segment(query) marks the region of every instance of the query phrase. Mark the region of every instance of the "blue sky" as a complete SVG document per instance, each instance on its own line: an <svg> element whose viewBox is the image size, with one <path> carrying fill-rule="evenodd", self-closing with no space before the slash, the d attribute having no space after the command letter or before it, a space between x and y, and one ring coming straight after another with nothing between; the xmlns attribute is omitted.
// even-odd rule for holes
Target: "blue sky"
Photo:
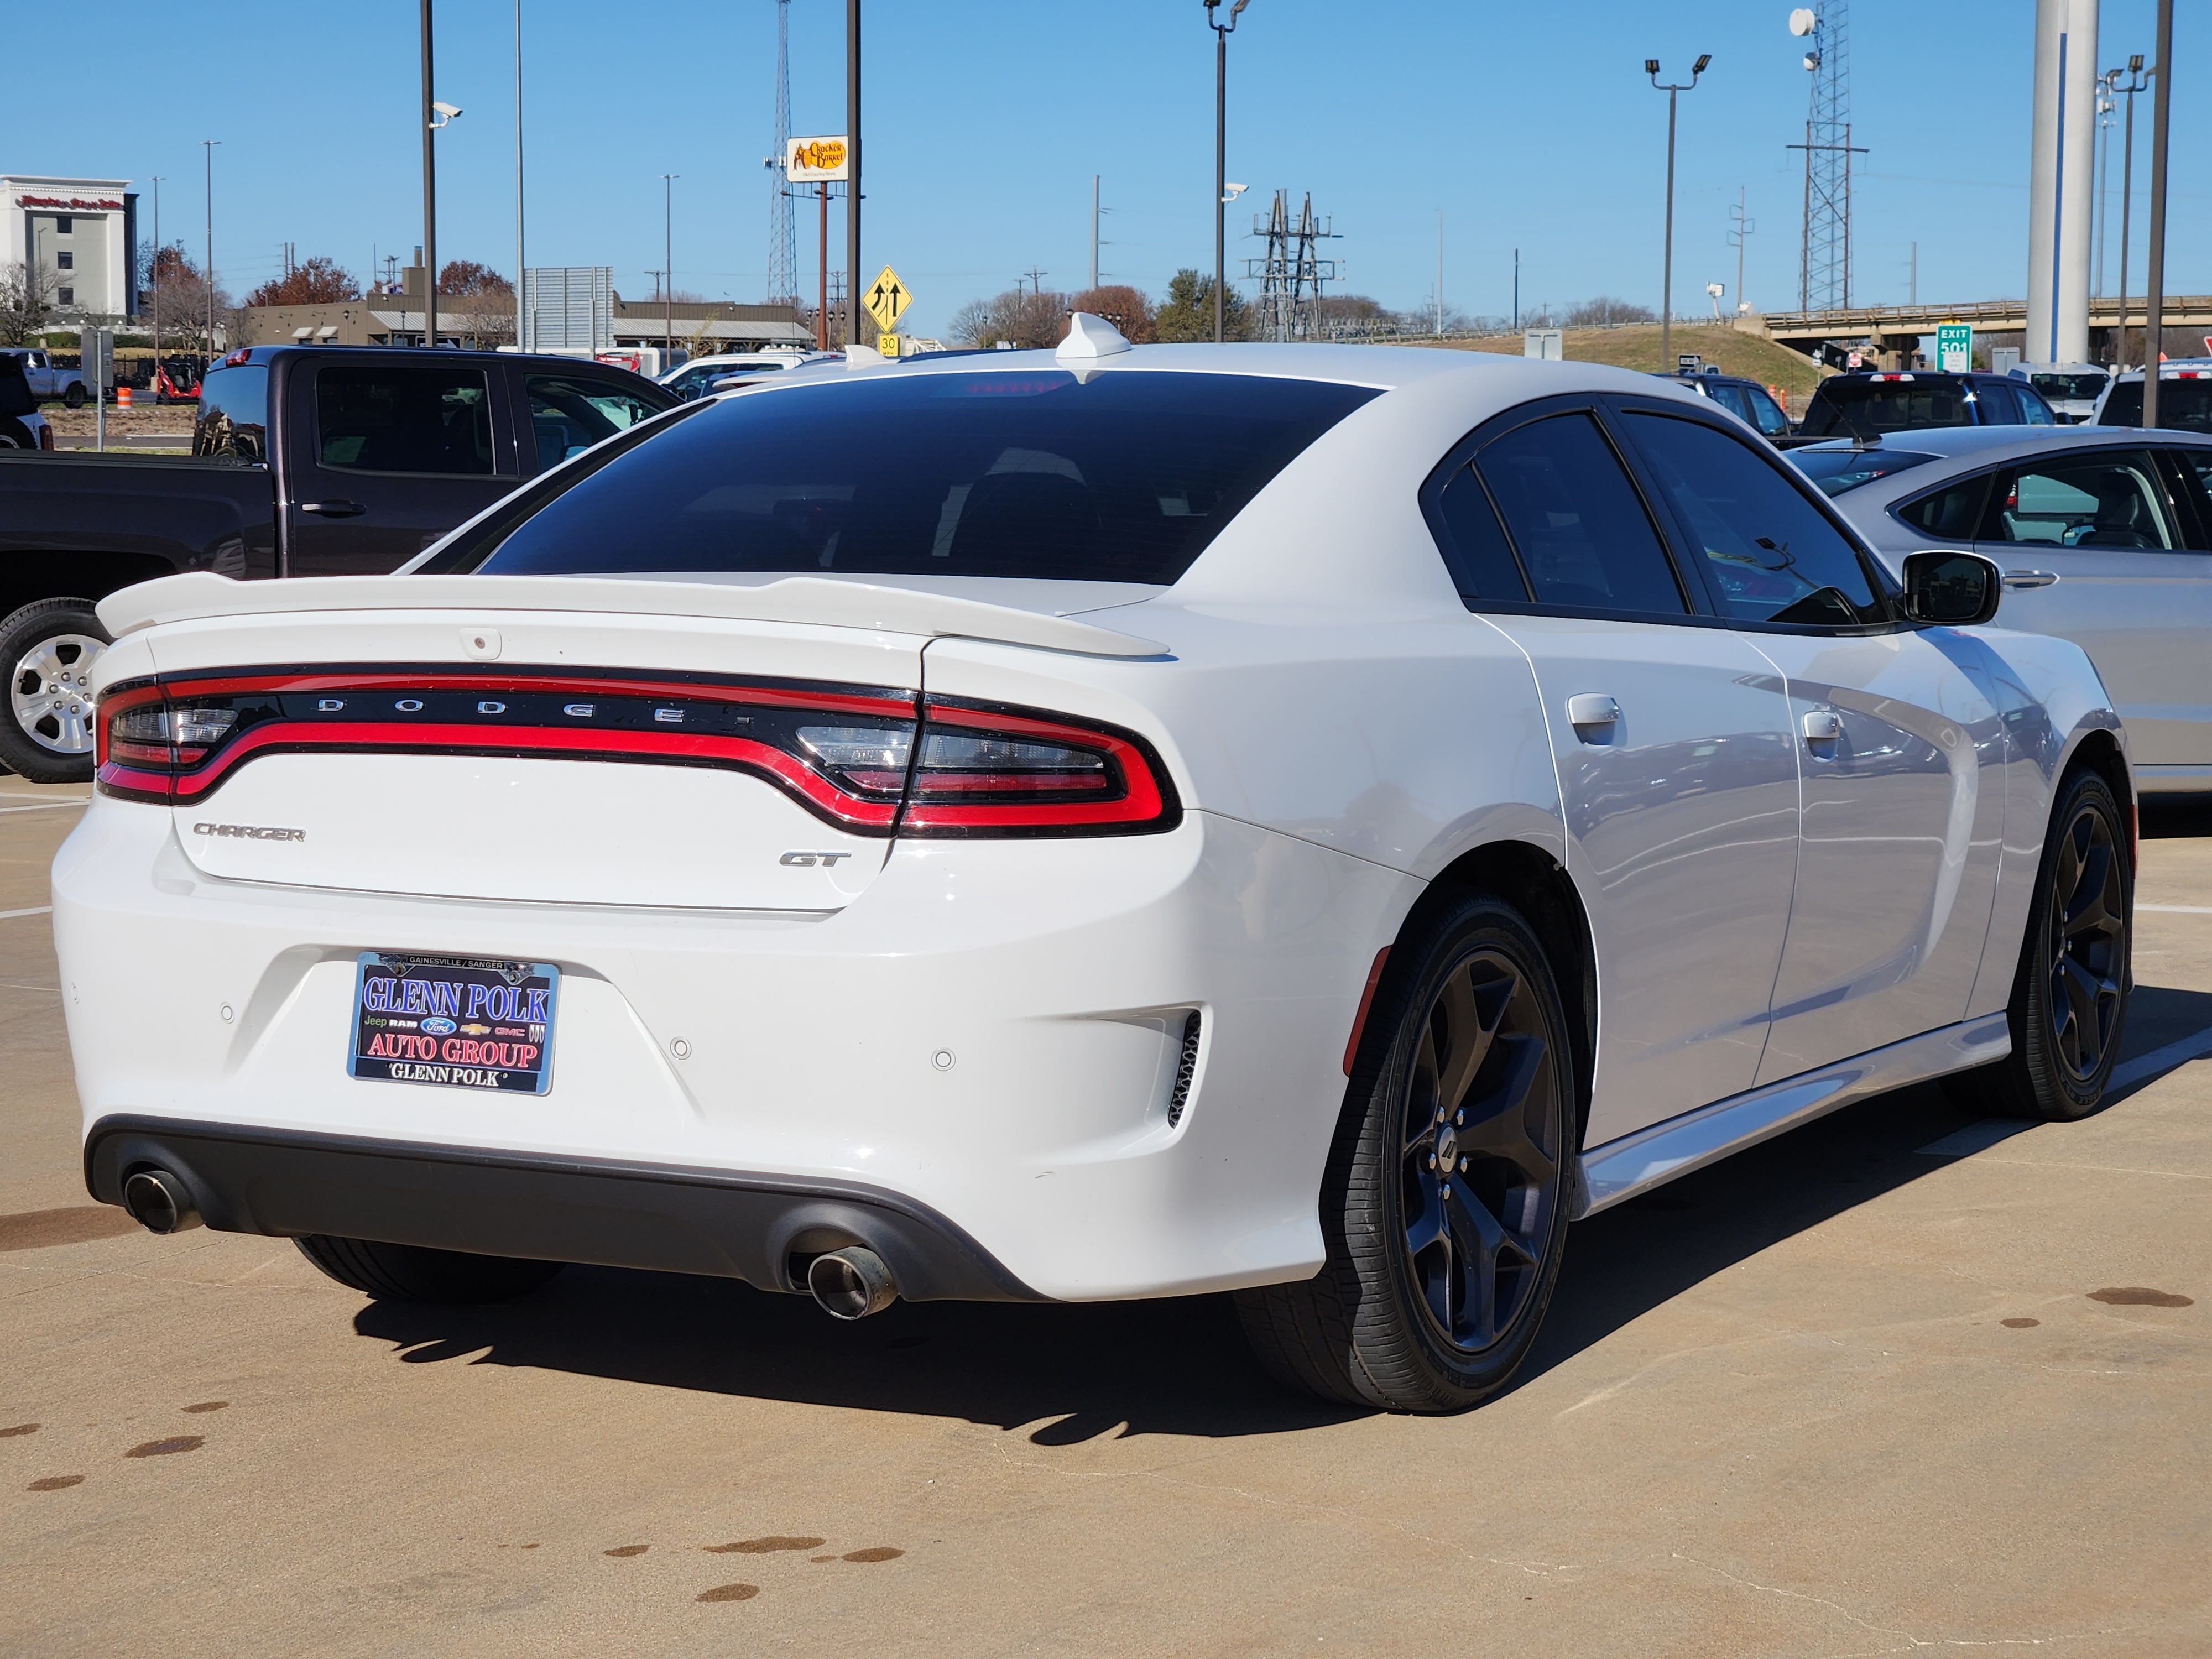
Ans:
<svg viewBox="0 0 2212 1659"><path fill-rule="evenodd" d="M1445 301L1468 312L1502 314L1511 304L1511 249L1522 248L1523 305L1607 294L1658 302L1666 102L1642 77L1647 55L1676 72L1711 51L1705 83L1681 100L1675 294L1686 313L1712 279L1735 287L1727 209L1744 187L1753 220L1744 286L1755 305L1795 305L1802 163L1783 146L1802 137L1808 88L1783 0L1595 0L1539 6L1408 0L1390 7L1254 0L1231 44L1230 177L1254 188L1231 211L1231 268L1257 245L1233 239L1279 185L1333 216L1349 289L1402 308L1429 302L1443 210ZM866 262L895 264L918 296L908 331L937 332L957 307L1041 266L1047 287L1079 288L1086 276L1091 174L1103 174L1107 271L1158 295L1178 265L1210 266L1213 52L1199 0L1125 0L1115 8L1000 0L867 0ZM203 138L215 137L216 266L236 291L278 270L283 241L368 275L372 250L404 254L420 235L415 7L328 7L234 0L211 37L220 68L159 76L164 96L132 96L131 76L109 72L102 100L11 123L0 170L132 178L150 212L150 174L162 173L162 230L200 247ZM647 296L662 246L662 173L675 172L674 262L678 287L747 301L764 292L775 0L524 0L531 264L611 264L625 296ZM1855 141L1869 146L1856 200L1854 299L1901 302L1914 240L1923 301L2023 294L2033 9L2029 0L1856 0L1850 21ZM440 253L513 269L513 0L441 0L438 94L467 112L440 138ZM2212 10L2179 6L2169 292L2212 291ZM793 130L836 132L843 124L842 0L791 0ZM75 0L72 40L155 42L157 64L183 43L173 9L115 0ZM2104 0L2100 65L2152 50L2153 0ZM2151 98L2138 99L2136 282L2140 292ZM815 226L801 207L802 286L811 289ZM2106 289L2118 282L2118 146Z"/></svg>

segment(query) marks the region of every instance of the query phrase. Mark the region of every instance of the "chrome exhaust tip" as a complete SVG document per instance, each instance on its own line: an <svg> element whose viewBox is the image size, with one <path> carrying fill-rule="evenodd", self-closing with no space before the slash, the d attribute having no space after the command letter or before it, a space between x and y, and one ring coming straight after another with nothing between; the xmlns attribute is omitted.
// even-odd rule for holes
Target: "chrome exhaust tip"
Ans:
<svg viewBox="0 0 2212 1659"><path fill-rule="evenodd" d="M897 1287L889 1266L873 1251L855 1245L816 1256L807 1269L807 1287L817 1304L835 1318L853 1322L884 1310L897 1297Z"/></svg>
<svg viewBox="0 0 2212 1659"><path fill-rule="evenodd" d="M122 1191L123 1206L130 1215L152 1233L168 1236L204 1224L186 1185L178 1176L163 1169L137 1170L125 1181Z"/></svg>

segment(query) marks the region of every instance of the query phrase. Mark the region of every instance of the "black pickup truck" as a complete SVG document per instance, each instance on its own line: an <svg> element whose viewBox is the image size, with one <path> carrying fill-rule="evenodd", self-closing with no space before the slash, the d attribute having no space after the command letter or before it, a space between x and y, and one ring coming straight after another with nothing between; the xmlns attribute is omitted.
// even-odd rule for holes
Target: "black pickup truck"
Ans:
<svg viewBox="0 0 2212 1659"><path fill-rule="evenodd" d="M603 439L679 404L673 393L618 368L569 359L502 353L278 346L241 349L221 359L203 380L189 457L0 451L0 665L9 672L9 717L0 720L0 763L37 782L82 781L93 772L89 665L108 641L92 607L109 592L146 579L200 568L244 579L386 573L527 480Z"/></svg>

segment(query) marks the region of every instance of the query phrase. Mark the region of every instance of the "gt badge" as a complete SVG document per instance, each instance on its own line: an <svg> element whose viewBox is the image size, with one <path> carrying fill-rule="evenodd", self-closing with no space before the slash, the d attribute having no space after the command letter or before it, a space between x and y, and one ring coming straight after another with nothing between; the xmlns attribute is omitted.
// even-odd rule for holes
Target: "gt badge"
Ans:
<svg viewBox="0 0 2212 1659"><path fill-rule="evenodd" d="M848 851L820 852L789 851L781 856L780 864L787 866L812 866L832 867L840 860L853 856Z"/></svg>

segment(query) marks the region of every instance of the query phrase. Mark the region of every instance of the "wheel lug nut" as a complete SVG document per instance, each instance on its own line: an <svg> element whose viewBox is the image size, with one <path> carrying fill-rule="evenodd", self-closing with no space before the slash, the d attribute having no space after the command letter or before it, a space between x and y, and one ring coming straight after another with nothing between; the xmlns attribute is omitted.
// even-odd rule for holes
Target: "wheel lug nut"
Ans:
<svg viewBox="0 0 2212 1659"><path fill-rule="evenodd" d="M1468 1170L1470 1164L1470 1159L1463 1157L1460 1159L1458 1168L1461 1172L1465 1172Z"/></svg>
<svg viewBox="0 0 2212 1659"><path fill-rule="evenodd" d="M1465 1120L1465 1114L1463 1110L1455 1115L1454 1121L1455 1127L1464 1127Z"/></svg>

